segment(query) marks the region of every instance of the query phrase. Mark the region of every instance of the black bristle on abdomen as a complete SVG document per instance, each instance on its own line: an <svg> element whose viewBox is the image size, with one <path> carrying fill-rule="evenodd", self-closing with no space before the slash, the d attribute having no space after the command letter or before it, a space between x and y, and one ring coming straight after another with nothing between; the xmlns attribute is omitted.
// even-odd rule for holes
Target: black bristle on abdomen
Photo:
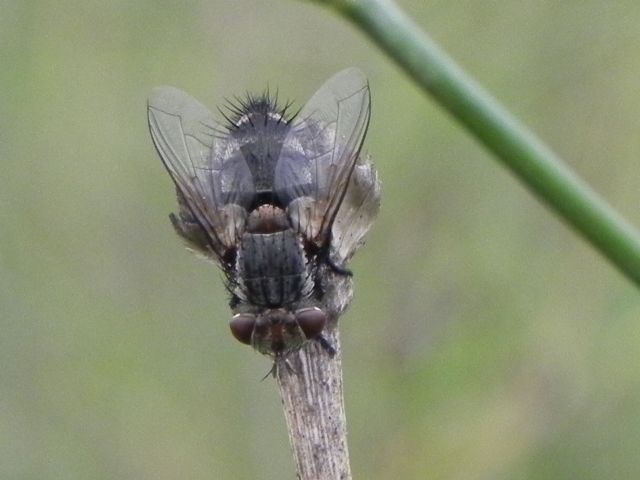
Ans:
<svg viewBox="0 0 640 480"><path fill-rule="evenodd" d="M260 126L266 127L270 119L276 124L289 123L296 115L288 115L288 111L294 102L287 101L282 107L278 103L278 98L277 93L273 97L267 88L263 93L256 95L249 92L243 97L236 96L232 99L226 99L226 103L219 110L227 122L226 126L230 132L241 128L244 124L243 120L246 119L249 126L254 128Z"/></svg>

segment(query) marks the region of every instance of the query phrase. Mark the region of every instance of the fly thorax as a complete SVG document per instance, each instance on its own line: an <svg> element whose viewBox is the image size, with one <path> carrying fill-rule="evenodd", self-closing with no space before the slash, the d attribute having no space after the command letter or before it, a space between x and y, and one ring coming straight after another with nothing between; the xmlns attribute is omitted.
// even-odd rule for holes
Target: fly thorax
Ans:
<svg viewBox="0 0 640 480"><path fill-rule="evenodd" d="M270 208L273 215L262 215L253 211L247 222L256 228L247 228L241 239L236 260L237 283L236 295L245 302L260 307L275 308L292 305L310 296L314 288L313 265L308 261L301 236L292 228L278 229L282 221L287 221L283 211L273 207L265 206L261 213L267 213Z"/></svg>
<svg viewBox="0 0 640 480"><path fill-rule="evenodd" d="M282 209L272 205L263 205L252 211L248 218L246 226L246 231L251 233L262 234L266 234L284 231L290 227L286 214Z"/></svg>

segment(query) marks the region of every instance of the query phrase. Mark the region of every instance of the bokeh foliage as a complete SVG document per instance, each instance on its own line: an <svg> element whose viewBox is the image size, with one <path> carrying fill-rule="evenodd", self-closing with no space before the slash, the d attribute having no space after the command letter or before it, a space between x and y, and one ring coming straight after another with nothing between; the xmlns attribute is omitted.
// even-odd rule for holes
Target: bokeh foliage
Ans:
<svg viewBox="0 0 640 480"><path fill-rule="evenodd" d="M259 382L270 363L233 340L228 331L226 300L216 269L187 255L165 217L175 207L171 184L152 148L145 121L146 95L153 86L172 83L212 106L235 94L277 86L281 96L304 101L332 72L356 64L371 77L374 113L367 143L384 183L383 209L366 246L355 258L356 301L342 322L347 407L354 474L359 478L471 479L632 478L640 476L640 373L640 306L636 289L526 192L463 131L427 99L348 23L310 3L290 0L181 2L2 1L0 10L0 479L294 478L277 392L271 381ZM400 2L461 64L547 142L634 224L640 224L640 134L640 56L640 5L636 2L559 1L429 2Z"/></svg>

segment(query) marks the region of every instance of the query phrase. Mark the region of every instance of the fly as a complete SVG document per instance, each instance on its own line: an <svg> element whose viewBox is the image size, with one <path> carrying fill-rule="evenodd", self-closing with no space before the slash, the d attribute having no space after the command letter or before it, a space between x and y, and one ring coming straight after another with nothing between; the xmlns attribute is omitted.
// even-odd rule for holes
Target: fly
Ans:
<svg viewBox="0 0 640 480"><path fill-rule="evenodd" d="M233 314L229 328L237 340L277 359L300 348L309 340L318 341L330 355L336 352L322 334L328 322L325 298L327 290L323 277L328 270L337 275L351 275L345 264L362 240L377 210L380 190L375 170L359 156L370 120L370 92L367 79L359 69L350 68L335 75L326 82L297 114L290 114L291 103L281 106L268 93L239 99L221 112L227 124L218 123L211 112L191 96L173 87L160 87L153 90L148 103L149 127L154 144L176 187L179 211L169 216L174 228L192 250L214 261L223 271Z"/></svg>

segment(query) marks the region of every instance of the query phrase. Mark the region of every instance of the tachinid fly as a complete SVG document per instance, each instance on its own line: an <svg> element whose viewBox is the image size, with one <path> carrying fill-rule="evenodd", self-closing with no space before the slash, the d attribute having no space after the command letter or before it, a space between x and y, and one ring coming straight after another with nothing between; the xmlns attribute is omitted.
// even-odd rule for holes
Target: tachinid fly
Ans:
<svg viewBox="0 0 640 480"><path fill-rule="evenodd" d="M360 70L352 68L338 73L326 82L297 114L290 114L291 103L281 106L267 94L238 99L220 112L227 123L218 123L207 109L187 94L173 87L158 87L151 93L148 106L149 125L154 144L177 189L179 213L169 216L174 227L191 249L215 261L224 272L233 316L230 325L232 333L240 342L251 345L260 352L278 358L298 349L308 340L318 340L330 354L333 347L321 336L329 316L326 306L326 272L336 275L351 275L345 264L362 241L377 212L380 190L375 170L360 154L370 117L370 94L368 82Z"/></svg>

